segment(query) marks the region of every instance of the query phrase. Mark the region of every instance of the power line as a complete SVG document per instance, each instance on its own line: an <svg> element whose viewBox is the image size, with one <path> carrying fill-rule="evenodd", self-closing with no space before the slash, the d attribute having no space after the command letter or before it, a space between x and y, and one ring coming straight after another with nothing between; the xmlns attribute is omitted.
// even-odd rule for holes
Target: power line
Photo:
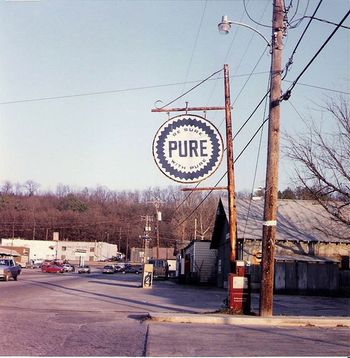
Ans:
<svg viewBox="0 0 350 358"><path fill-rule="evenodd" d="M299 82L298 85L300 86L304 86L313 88L317 89L324 90L331 92L342 94L350 95L350 92L342 91L328 88L319 86L313 85L308 84ZM284 82L293 83L293 81L285 80L284 81Z"/></svg>
<svg viewBox="0 0 350 358"><path fill-rule="evenodd" d="M337 23L335 23L331 21L315 17L312 17L313 21L314 20L328 24L332 25L337 26ZM290 22L291 29L296 27L301 23L303 19L307 18L311 18L310 16L304 16L298 19L293 21L298 23L296 25L292 25L292 22ZM339 27L346 29L350 29L350 27L348 26L342 25Z"/></svg>
<svg viewBox="0 0 350 358"><path fill-rule="evenodd" d="M300 74L298 76L293 82L289 89L281 96L281 100L288 100L291 94L291 92L299 80L307 70L321 52L335 34L338 31L342 24L350 14L350 10L349 10L342 19L334 30L316 53L304 68Z"/></svg>
<svg viewBox="0 0 350 358"><path fill-rule="evenodd" d="M110 94L128 92L143 90L158 88L174 86L183 85L183 82L174 82L176 83L171 83L156 85L144 86L121 89L102 91L88 92L75 94L55 96L26 99L9 101L0 102L0 105L5 105L21 103L32 102L37 102L42 101L62 99L80 97ZM251 76L251 73L247 74L233 75L229 78L237 78L242 77ZM252 75L259 75L269 73L266 71L260 71L262 72L257 72ZM188 81L187 84L191 84L201 82L201 80L195 80L191 81ZM215 79L210 78L208 81L215 81L221 78L220 77Z"/></svg>
<svg viewBox="0 0 350 358"><path fill-rule="evenodd" d="M246 0L243 0L244 9L249 19L255 23L256 24L264 27L271 28L271 26L270 25L266 25L258 22L252 18L248 12L246 5Z"/></svg>
<svg viewBox="0 0 350 358"><path fill-rule="evenodd" d="M235 164L237 160L238 160L252 142L255 137L263 127L266 122L267 122L269 118L266 118L262 123L254 134L251 138L247 143L246 145L239 154L234 161ZM176 227L178 227L180 226L192 216L195 212L204 202L211 194L213 191L214 190L210 190L206 196L204 198L191 212L187 217L180 222ZM219 180L214 186L215 187L217 187L225 176L226 176L227 172L228 171L226 171Z"/></svg>
<svg viewBox="0 0 350 358"><path fill-rule="evenodd" d="M293 63L293 58L296 52L296 51L300 44L312 21L314 16L318 10L323 0L320 0L315 10L303 32L300 37L288 61L288 62L285 67L285 74L283 78L284 79L288 73L289 68Z"/></svg>
<svg viewBox="0 0 350 358"><path fill-rule="evenodd" d="M267 91L267 92L260 101L257 105L253 111L241 126L234 136L233 139L234 140L253 116L263 102L265 100L269 93L269 91ZM188 200L191 195L192 195L193 191L191 191L186 197L175 209L174 213L176 213L181 206ZM202 181L198 183L197 183L195 187L193 188L197 188L200 185ZM223 179L221 178L219 182ZM223 150L226 151L226 148ZM218 184L214 185L217 186ZM223 174L226 175L226 174L227 173Z"/></svg>
<svg viewBox="0 0 350 358"><path fill-rule="evenodd" d="M165 108L171 104L175 102L186 95L187 94L195 89L204 83L217 74L223 71L223 69L220 69L209 76L190 89L174 99L166 104L159 109L163 109Z"/></svg>
<svg viewBox="0 0 350 358"><path fill-rule="evenodd" d="M248 209L244 228L243 233L243 240L245 237L245 235L248 221L250 214L251 207L255 185L258 169L259 160L260 156L262 142L263 134L263 128L262 126L259 142L258 150L257 154L255 167L253 180L251 192ZM267 95L266 97L265 106L263 116L263 118L265 118L267 109L267 105L268 101L267 100ZM268 94L270 91L270 86L271 78L269 78L268 85L267 84Z"/></svg>
<svg viewBox="0 0 350 358"><path fill-rule="evenodd" d="M37 102L42 101L62 99L80 97L99 95L119 93L136 91L149 89L176 86L183 84L181 81L176 83L172 83L156 85L145 86L105 91L95 92L91 92L76 94L66 95L47 97L43 97L27 99L8 101L0 102L0 105L7 105L23 103L30 102ZM350 94L349 92L341 91L329 88L312 85L304 83L298 83L298 85L311 87L337 93ZM231 74L230 78L236 78L243 77L252 76L251 72L250 74L232 75ZM265 74L270 72L268 71L254 72L253 75L260 75ZM215 79L209 79L209 81L216 81L223 78L219 77ZM186 82L189 83L198 83L198 80ZM286 82L293 82L291 81L283 80Z"/></svg>
<svg viewBox="0 0 350 358"><path fill-rule="evenodd" d="M203 22L208 0L206 0L205 3L201 18L197 32L194 44L192 50L189 63L187 69L185 78L184 85L182 92L184 92L186 83L187 83L188 78L189 74L191 68L194 55L197 45L199 37L200 32L202 27Z"/></svg>

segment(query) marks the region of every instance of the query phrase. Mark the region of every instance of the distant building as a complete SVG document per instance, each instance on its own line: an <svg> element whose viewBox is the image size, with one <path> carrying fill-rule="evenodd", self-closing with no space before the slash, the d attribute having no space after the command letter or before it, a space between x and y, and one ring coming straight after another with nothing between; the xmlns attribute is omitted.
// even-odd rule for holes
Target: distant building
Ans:
<svg viewBox="0 0 350 358"><path fill-rule="evenodd" d="M29 249L29 260L42 259L57 259L71 261L79 260L80 257L84 257L84 261L100 261L117 255L118 249L117 245L103 242L64 241L32 240L22 239L18 238L14 239L1 239L1 246L10 248L21 247Z"/></svg>
<svg viewBox="0 0 350 358"><path fill-rule="evenodd" d="M175 260L177 256L174 256L174 248L159 247L159 257L157 257L157 248L155 247L151 248L147 248L147 252L145 252L145 248L138 248L134 247L130 249L130 261L132 262L139 263L143 263L146 257L146 260L159 258L160 259L171 260Z"/></svg>
<svg viewBox="0 0 350 358"><path fill-rule="evenodd" d="M178 274L180 282L184 283L207 284L215 284L216 280L217 249L210 249L211 241L203 240L194 240L187 245L178 256L177 260L179 265Z"/></svg>

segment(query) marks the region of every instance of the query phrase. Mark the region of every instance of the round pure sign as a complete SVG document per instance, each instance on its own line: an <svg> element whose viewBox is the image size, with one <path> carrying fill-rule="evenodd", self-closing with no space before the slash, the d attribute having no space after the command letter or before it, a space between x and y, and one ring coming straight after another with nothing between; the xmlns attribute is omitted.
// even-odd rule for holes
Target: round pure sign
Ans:
<svg viewBox="0 0 350 358"><path fill-rule="evenodd" d="M193 115L181 115L170 119L160 127L153 141L153 154L155 161L159 168L165 175L174 180L183 183L194 183L203 180L212 174L218 167L222 159L223 153L223 142L220 134L214 125L207 120L199 116Z"/></svg>

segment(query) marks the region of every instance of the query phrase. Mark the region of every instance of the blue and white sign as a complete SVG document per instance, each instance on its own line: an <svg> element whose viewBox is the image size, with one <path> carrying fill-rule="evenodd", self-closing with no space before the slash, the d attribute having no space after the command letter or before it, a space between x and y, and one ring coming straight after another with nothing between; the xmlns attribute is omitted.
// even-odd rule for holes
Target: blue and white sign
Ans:
<svg viewBox="0 0 350 358"><path fill-rule="evenodd" d="M178 182L185 183L194 183L205 179L215 172L221 162L223 155L223 143L222 138L219 132L213 124L204 118L196 115L186 115L173 117L162 125L157 132L153 142L153 154L156 164L163 173L170 178Z"/></svg>

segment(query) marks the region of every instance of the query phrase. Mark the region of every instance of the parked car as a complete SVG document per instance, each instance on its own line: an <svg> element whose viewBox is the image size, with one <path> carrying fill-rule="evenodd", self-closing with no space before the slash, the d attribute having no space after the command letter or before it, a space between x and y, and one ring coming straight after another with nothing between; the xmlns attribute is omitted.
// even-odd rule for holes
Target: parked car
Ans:
<svg viewBox="0 0 350 358"><path fill-rule="evenodd" d="M143 269L144 268L140 265L126 265L121 272L124 274L129 273L133 273L138 274L142 273Z"/></svg>
<svg viewBox="0 0 350 358"><path fill-rule="evenodd" d="M5 258L0 258L0 278L2 278L6 281L7 281L11 278L13 278L13 280L17 281L17 276L20 274L21 270L20 266L16 264L16 263L13 258L7 257Z"/></svg>
<svg viewBox="0 0 350 358"><path fill-rule="evenodd" d="M74 265L72 265L68 263L67 263L63 265L64 272L75 272L75 268Z"/></svg>
<svg viewBox="0 0 350 358"><path fill-rule="evenodd" d="M108 274L112 274L115 273L115 269L114 266L110 265L106 265L106 267L105 265L102 271L102 273Z"/></svg>
<svg viewBox="0 0 350 358"><path fill-rule="evenodd" d="M125 264L116 264L118 265L114 265L115 271L116 272L122 272L124 270L125 266Z"/></svg>
<svg viewBox="0 0 350 358"><path fill-rule="evenodd" d="M43 265L44 260L42 259L34 259L36 260L31 260L31 266L33 269L37 268L41 268L42 263Z"/></svg>
<svg viewBox="0 0 350 358"><path fill-rule="evenodd" d="M87 265L83 266L78 266L78 274L86 273L90 274L91 272L90 267Z"/></svg>
<svg viewBox="0 0 350 358"><path fill-rule="evenodd" d="M64 270L63 266L55 265L56 264L52 264L50 265L43 265L41 268L42 272L51 273L63 273L64 271Z"/></svg>

